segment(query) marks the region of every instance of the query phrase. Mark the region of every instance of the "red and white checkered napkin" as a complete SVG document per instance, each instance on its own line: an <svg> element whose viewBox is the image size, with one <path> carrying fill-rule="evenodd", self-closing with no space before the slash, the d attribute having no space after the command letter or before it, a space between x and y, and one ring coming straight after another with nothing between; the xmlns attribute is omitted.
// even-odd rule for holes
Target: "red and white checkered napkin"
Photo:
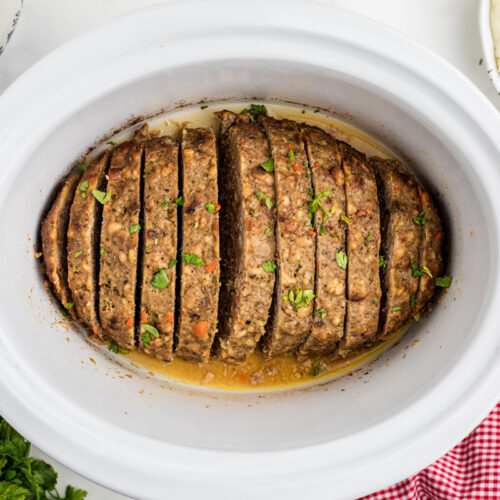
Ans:
<svg viewBox="0 0 500 500"><path fill-rule="evenodd" d="M452 450L436 462L414 476L381 491L366 496L361 500L449 500L453 499L494 500L500 500L500 401L495 408L483 422L466 438Z"/></svg>

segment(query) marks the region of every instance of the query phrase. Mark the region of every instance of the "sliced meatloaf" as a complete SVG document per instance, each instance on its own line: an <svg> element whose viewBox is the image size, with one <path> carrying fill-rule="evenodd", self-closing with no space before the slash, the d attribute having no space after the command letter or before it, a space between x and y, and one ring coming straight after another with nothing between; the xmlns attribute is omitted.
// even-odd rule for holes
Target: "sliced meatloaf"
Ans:
<svg viewBox="0 0 500 500"><path fill-rule="evenodd" d="M80 178L80 174L73 174L66 180L42 223L41 232L42 249L46 273L52 286L53 291L56 297L75 319L76 317L71 294L68 284L66 251L67 253L67 233L70 209L78 182Z"/></svg>
<svg viewBox="0 0 500 500"><path fill-rule="evenodd" d="M380 335L383 337L396 331L404 325L410 317L415 300L419 279L413 275L412 264L418 263L422 230L420 225L416 223L421 212L417 183L414 177L407 172L399 161L395 160L372 159L371 163L376 174L379 191L379 201L381 208L382 228L381 257L381 277L383 293L381 305L380 320Z"/></svg>
<svg viewBox="0 0 500 500"><path fill-rule="evenodd" d="M375 175L364 156L346 143L339 142L342 164L345 176L347 210L341 217L347 225L347 312L344 336L339 346L338 355L345 357L364 344L370 343L376 339L378 327L381 290L379 272L380 216Z"/></svg>
<svg viewBox="0 0 500 500"><path fill-rule="evenodd" d="M110 152L106 152L97 159L90 162L83 174L76 190L71 208L69 224L67 235L67 249L68 283L73 299L75 312L80 320L93 334L101 335L101 330L98 315L98 263L99 229L102 206L91 193L96 190L102 191L106 182L105 178Z"/></svg>
<svg viewBox="0 0 500 500"><path fill-rule="evenodd" d="M420 279L416 299L416 310L419 311L427 304L434 294L435 288L435 278L441 275L444 269L443 263L442 248L444 232L441 220L437 209L430 195L420 187L419 192L422 210L421 215L422 240L421 251L419 261L419 268L424 271Z"/></svg>
<svg viewBox="0 0 500 500"><path fill-rule="evenodd" d="M182 359L204 362L208 361L217 326L219 283L219 214L217 175L216 140L212 129L184 129L182 137L182 192L183 196L182 227L183 240L182 245L180 300L180 312L176 353Z"/></svg>
<svg viewBox="0 0 500 500"><path fill-rule="evenodd" d="M268 358L294 350L305 341L311 330L313 309L315 264L315 235L309 215L309 204L312 194L312 187L303 139L296 122L288 120L277 120L260 114L258 119L263 124L271 146L275 174L277 211L276 238L276 250L278 265L272 307L263 344L264 355ZM270 205L270 200L256 194L260 202Z"/></svg>
<svg viewBox="0 0 500 500"><path fill-rule="evenodd" d="M219 354L221 359L236 362L245 361L265 331L273 292L275 272L275 199L274 176L268 141L262 127L251 120L248 114L238 114L228 111L216 113L221 121L223 159L220 170L220 183L224 188L221 193L221 224L222 258L220 303L225 306L219 308ZM263 203L262 199L270 201Z"/></svg>
<svg viewBox="0 0 500 500"><path fill-rule="evenodd" d="M177 207L176 200L178 196L178 143L168 137L152 138L145 143L143 186L143 200L144 228L142 243L142 280L140 305L142 326L139 338L139 345L146 353L167 361L171 360L173 347L177 243Z"/></svg>
<svg viewBox="0 0 500 500"><path fill-rule="evenodd" d="M305 142L315 196L315 200L311 209L314 219L314 229L316 233L316 262L315 299L312 331L299 350L300 355L321 354L333 351L343 334L346 305L346 265L344 256L346 255L346 226L340 215L345 214L346 206L344 184L344 175L340 163L340 157L337 142L332 136L319 128L305 125L300 125Z"/></svg>
<svg viewBox="0 0 500 500"><path fill-rule="evenodd" d="M101 237L100 243L99 298L99 313L104 334L126 348L134 348L135 296L137 277L137 266L139 231L140 194L142 145L135 142L125 142L115 147L111 159L106 190L97 194L98 200L103 206Z"/></svg>

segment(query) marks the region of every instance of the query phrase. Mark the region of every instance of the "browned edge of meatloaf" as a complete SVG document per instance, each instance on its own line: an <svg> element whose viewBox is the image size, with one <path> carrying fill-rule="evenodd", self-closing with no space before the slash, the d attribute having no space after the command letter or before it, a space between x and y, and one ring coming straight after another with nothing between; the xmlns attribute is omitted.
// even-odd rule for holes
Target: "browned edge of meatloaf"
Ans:
<svg viewBox="0 0 500 500"><path fill-rule="evenodd" d="M137 298L140 322L138 326L139 336L139 347L148 354L168 362L172 359L174 326L177 246L177 207L176 200L178 196L178 145L176 141L167 136L148 139L144 144L144 160L141 202L143 226L141 245L141 283Z"/></svg>
<svg viewBox="0 0 500 500"><path fill-rule="evenodd" d="M264 333L269 314L274 286L275 248L274 234L275 222L275 202L274 173L262 167L270 158L269 143L262 127L251 120L249 114L236 114L230 111L222 111L215 114L221 121L221 157L219 173L219 184L225 188L220 191L221 207L221 253L222 257L220 302L218 322L218 354L221 359L236 362L244 362L253 351ZM269 208L257 198L256 193L268 197L273 206Z"/></svg>
<svg viewBox="0 0 500 500"><path fill-rule="evenodd" d="M219 238L217 164L216 137L211 129L196 128L183 130L181 149L183 211L182 222L183 235L180 272L180 311L177 335L176 355L187 360L208 362L212 345L217 329L217 320L219 285L219 263L220 259Z"/></svg>
<svg viewBox="0 0 500 500"><path fill-rule="evenodd" d="M271 147L274 164L277 213L276 234L276 248L278 267L276 271L275 286L269 321L266 328L266 333L261 342L264 357L269 358L295 350L308 337L312 324L315 266L315 234L311 226L308 207L312 188L306 154L302 136L295 121L287 120L279 120L259 114L258 120L264 125Z"/></svg>
<svg viewBox="0 0 500 500"><path fill-rule="evenodd" d="M71 293L68 284L67 259L67 232L69 220L70 207L74 197L75 190L82 173L74 173L68 177L60 189L45 218L42 222L41 231L41 239L45 270L47 276L52 286L52 290L55 296L61 303L64 309L68 311L72 317L76 319L75 311L73 305Z"/></svg>
<svg viewBox="0 0 500 500"><path fill-rule="evenodd" d="M348 259L347 276L347 310L344 336L337 350L338 355L346 357L362 346L374 342L377 336L379 319L379 312L381 292L379 270L380 224L380 219L377 190L375 176L365 156L347 144L339 141L343 170L345 175L347 212L347 255Z"/></svg>
<svg viewBox="0 0 500 500"><path fill-rule="evenodd" d="M341 160L336 139L320 128L302 124L300 126L305 142L311 174L316 204L312 209L315 210L316 254L315 300L314 305L313 324L310 334L299 349L300 356L318 355L332 352L343 335L346 306L346 273L342 259L346 254L346 225L341 216L346 210L344 174L341 167Z"/></svg>
<svg viewBox="0 0 500 500"><path fill-rule="evenodd" d="M416 300L416 308L417 312L421 311L432 298L435 292L435 278L441 275L444 270L443 250L444 236L444 227L438 210L432 198L429 193L419 186L419 193L423 215L426 221L423 233L423 238L419 260L419 267L429 269L432 275L432 279L426 272L420 278Z"/></svg>
<svg viewBox="0 0 500 500"><path fill-rule="evenodd" d="M76 189L71 207L67 239L68 284L73 297L75 313L84 326L92 333L100 336L102 332L99 320L98 305L99 292L98 279L100 226L101 222L102 206L93 195L94 190L102 191L106 181L105 177L109 164L110 152L106 151L97 158L92 160L85 170Z"/></svg>
<svg viewBox="0 0 500 500"><path fill-rule="evenodd" d="M118 144L113 150L108 175L106 191L111 196L104 204L103 208L100 245L99 294L99 312L103 333L125 348L131 349L135 348L135 327L139 240L140 226L139 222L140 206L141 172L143 144L133 141Z"/></svg>
<svg viewBox="0 0 500 500"><path fill-rule="evenodd" d="M398 160L386 160L372 157L371 164L376 174L382 225L382 235L380 255L385 259L380 269L382 288L381 308L379 325L380 337L383 338L397 331L408 321L411 316L419 279L413 276L412 265L418 263L420 250L422 227L415 222L421 211L420 200L418 194L418 185L415 179L403 166Z"/></svg>

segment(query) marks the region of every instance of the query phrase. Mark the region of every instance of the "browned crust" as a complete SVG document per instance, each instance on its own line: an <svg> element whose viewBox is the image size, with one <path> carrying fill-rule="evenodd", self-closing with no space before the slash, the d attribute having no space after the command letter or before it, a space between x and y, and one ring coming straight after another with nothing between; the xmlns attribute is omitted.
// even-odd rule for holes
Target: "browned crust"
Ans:
<svg viewBox="0 0 500 500"><path fill-rule="evenodd" d="M52 285L52 289L56 297L75 319L77 317L73 306L68 305L73 303L72 300L71 292L68 286L67 265L67 232L70 207L73 200L76 187L80 178L80 174L72 174L65 182L58 194L41 226L41 234L42 248L45 270L48 278Z"/></svg>
<svg viewBox="0 0 500 500"><path fill-rule="evenodd" d="M299 351L300 355L322 354L333 351L338 342L343 336L346 305L346 271L339 266L336 259L337 252L346 252L346 227L340 216L345 213L346 207L344 174L340 164L340 156L336 140L320 128L304 125L300 125L306 147L315 195L330 193L319 200L322 205L317 207L315 228L316 234L316 252L315 313L311 332Z"/></svg>
<svg viewBox="0 0 500 500"><path fill-rule="evenodd" d="M261 192L275 205L274 174L259 166L270 158L269 143L261 126L249 120L248 114L238 115L229 111L223 111L215 114L221 119L223 132L222 145L224 156L220 173L220 181L223 188L221 195L221 232L223 259L220 301L225 306L219 310L219 355L221 359L236 362L245 361L252 352L265 330L272 298L275 274L264 270L263 263L275 263L275 229L276 211L274 207L270 209L256 197L256 193Z"/></svg>
<svg viewBox="0 0 500 500"><path fill-rule="evenodd" d="M258 119L263 124L270 142L274 161L277 206L276 249L278 264L271 312L262 346L265 358L276 356L296 349L308 337L312 324L313 301L297 309L287 298L291 290L307 291L308 296L313 295L315 268L315 236L310 224L308 212L311 184L303 140L296 122L288 120L277 120L260 114ZM290 160L289 154L290 148L294 148L294 161Z"/></svg>
<svg viewBox="0 0 500 500"><path fill-rule="evenodd" d="M217 322L219 283L219 213L210 213L205 206L207 203L218 204L216 141L214 133L208 129L184 129L182 140L182 177L184 201L182 223L183 240L182 245L182 254L196 255L201 258L204 266L211 264L217 267L209 272L203 267L182 261L180 267L181 277L180 298L180 312L176 355L187 360L207 362L216 332Z"/></svg>
<svg viewBox="0 0 500 500"><path fill-rule="evenodd" d="M345 179L348 223L347 232L347 254L348 258L347 281L347 294L348 300L345 333L338 349L338 354L344 358L362 345L374 341L377 335L381 292L379 272L380 217L375 176L364 156L346 143L339 142Z"/></svg>
<svg viewBox="0 0 500 500"><path fill-rule="evenodd" d="M144 213L144 231L142 241L142 260L141 315L141 323L146 323L156 328L160 334L158 338L141 328L138 346L148 354L167 361L171 361L173 346L176 270L175 262L177 251L177 209L176 200L178 196L178 144L169 137L154 138L145 143L143 207ZM153 287L152 283L157 272L161 269L165 270L169 283L166 288ZM148 341L144 343L143 334Z"/></svg>
<svg viewBox="0 0 500 500"><path fill-rule="evenodd" d="M109 158L109 152L105 151L98 159L92 161L87 167L79 181L71 208L67 237L67 245L68 283L73 298L75 311L79 319L92 333L100 335L101 329L97 311L98 283L97 269L99 232L101 205L92 194L92 190L102 190L105 183L105 176Z"/></svg>
<svg viewBox="0 0 500 500"><path fill-rule="evenodd" d="M99 299L99 310L103 333L124 347L133 349L135 345L134 333L135 311L135 295L137 276L137 263L139 232L130 233L130 228L139 224L141 162L143 146L132 141L117 145L113 152L110 165L106 190L112 196L103 206L102 224L100 248Z"/></svg>
<svg viewBox="0 0 500 500"><path fill-rule="evenodd" d="M443 226L437 209L430 195L420 187L419 193L422 208L426 222L423 234L419 264L420 268L427 267L431 272L433 279L428 274L424 274L420 279L416 299L417 307L420 311L432 298L435 291L435 278L441 275L444 269L442 251L442 247L444 236Z"/></svg>
<svg viewBox="0 0 500 500"><path fill-rule="evenodd" d="M380 336L386 336L396 331L406 323L412 314L412 304L415 300L419 279L413 276L412 265L418 263L420 250L422 227L414 222L421 210L417 181L408 173L399 161L393 160L372 159L371 163L376 174L379 187L379 198L382 209L383 230L382 235L381 253L385 259L385 269L380 270L383 287L382 306L380 314Z"/></svg>

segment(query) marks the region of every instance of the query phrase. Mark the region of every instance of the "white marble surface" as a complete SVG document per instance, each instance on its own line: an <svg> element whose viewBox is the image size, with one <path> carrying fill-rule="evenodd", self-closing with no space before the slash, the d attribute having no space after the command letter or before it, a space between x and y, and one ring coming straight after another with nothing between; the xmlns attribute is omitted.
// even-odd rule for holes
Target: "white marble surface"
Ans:
<svg viewBox="0 0 500 500"><path fill-rule="evenodd" d="M478 0L319 0L323 2L355 11L384 23L412 38L449 61L473 81L500 111L500 96L496 94L489 80L484 67L478 64L482 56L477 23ZM0 60L0 93L25 70L53 49L83 32L109 19L143 7L159 3L164 0L24 0L24 8L15 33ZM40 451L35 449L33 453L53 462L59 473L61 486L70 483L86 489L90 500L113 500L126 498L103 488L88 481L59 464L55 463Z"/></svg>

